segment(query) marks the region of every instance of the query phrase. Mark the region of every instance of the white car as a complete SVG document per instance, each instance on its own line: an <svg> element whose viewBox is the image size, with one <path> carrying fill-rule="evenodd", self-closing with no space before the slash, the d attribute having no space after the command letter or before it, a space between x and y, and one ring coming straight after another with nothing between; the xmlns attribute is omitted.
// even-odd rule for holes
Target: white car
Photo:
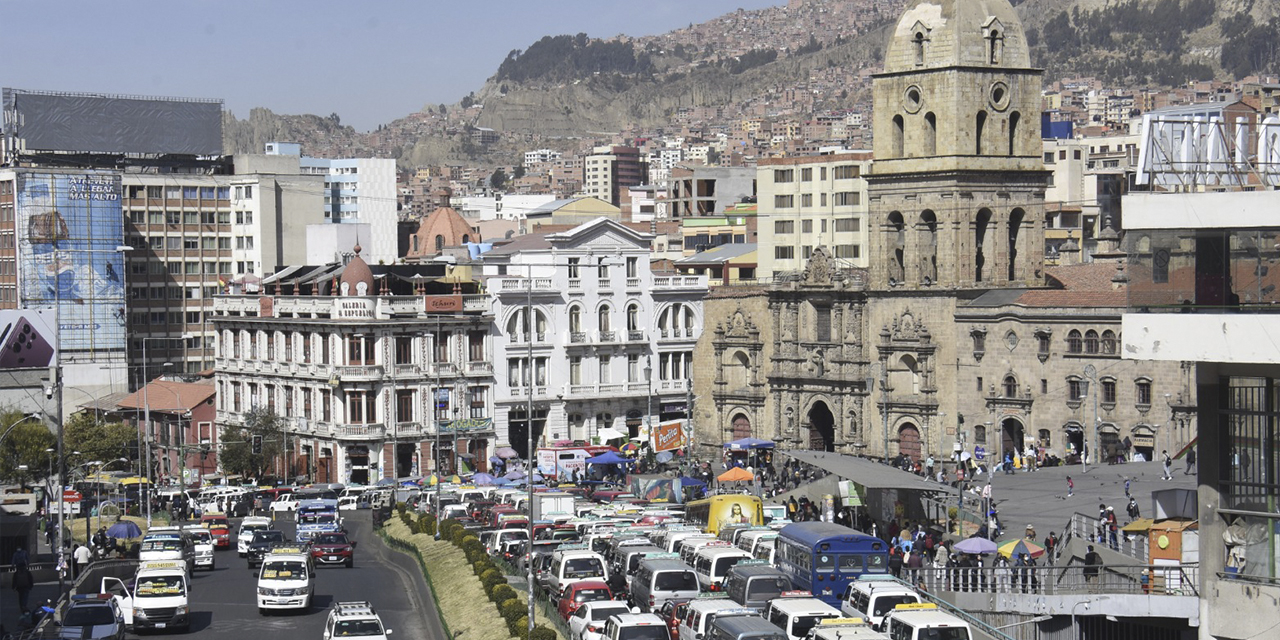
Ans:
<svg viewBox="0 0 1280 640"><path fill-rule="evenodd" d="M269 510L274 513L281 512L291 512L296 511L299 501L291 492L280 496L269 505Z"/></svg>
<svg viewBox="0 0 1280 640"><path fill-rule="evenodd" d="M606 600L585 603L579 606L575 612L568 620L570 629L570 640L601 640L604 626L610 616L631 613L628 607L623 601Z"/></svg>
<svg viewBox="0 0 1280 640"><path fill-rule="evenodd" d="M369 602L365 601L336 602L330 611L324 627L323 640L329 640L336 638L357 637L369 640L387 640L393 630L384 628L380 617Z"/></svg>
<svg viewBox="0 0 1280 640"><path fill-rule="evenodd" d="M190 536L194 550L194 567L203 567L211 571L215 570L214 541L211 532L206 528L200 525L190 525L183 527L184 533Z"/></svg>
<svg viewBox="0 0 1280 640"><path fill-rule="evenodd" d="M237 534L237 551L239 556L245 557L248 551L249 545L252 540L254 533L258 531L267 530L272 528L272 522L270 518L258 516L251 516L243 519Z"/></svg>

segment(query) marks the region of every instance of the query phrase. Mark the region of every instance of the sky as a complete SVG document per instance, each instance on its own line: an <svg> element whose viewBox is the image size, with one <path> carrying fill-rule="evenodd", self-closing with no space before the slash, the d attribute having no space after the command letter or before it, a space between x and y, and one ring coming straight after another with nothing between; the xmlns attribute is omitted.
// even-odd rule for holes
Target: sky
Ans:
<svg viewBox="0 0 1280 640"><path fill-rule="evenodd" d="M0 0L0 12L6 24L0 86L22 89L209 98L221 98L237 118L245 119L252 107L265 107L279 114L338 114L343 122L365 132L431 104L453 103L480 87L512 49L523 49L545 35L586 33L594 37L655 35L735 11L780 4L785 0L487 0L448 3L441 0L311 0L304 2L273 0L118 0L91 2L80 0Z"/></svg>

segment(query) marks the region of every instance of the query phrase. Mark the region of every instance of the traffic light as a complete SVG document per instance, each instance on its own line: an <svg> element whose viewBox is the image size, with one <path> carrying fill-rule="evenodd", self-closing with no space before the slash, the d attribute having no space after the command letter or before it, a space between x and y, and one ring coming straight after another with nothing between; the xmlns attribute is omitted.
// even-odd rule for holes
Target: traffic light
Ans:
<svg viewBox="0 0 1280 640"><path fill-rule="evenodd" d="M251 439L251 450L253 455L259 455L262 453L263 445L263 437L260 435L253 435Z"/></svg>

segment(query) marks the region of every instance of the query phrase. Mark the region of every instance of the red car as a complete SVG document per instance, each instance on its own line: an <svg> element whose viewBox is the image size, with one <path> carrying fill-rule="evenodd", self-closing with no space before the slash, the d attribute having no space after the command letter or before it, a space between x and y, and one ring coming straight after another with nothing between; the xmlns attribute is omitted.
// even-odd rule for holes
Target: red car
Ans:
<svg viewBox="0 0 1280 640"><path fill-rule="evenodd" d="M573 583L566 587L559 601L558 612L564 620L568 620L582 603L612 599L612 592L605 582L597 580L585 580Z"/></svg>
<svg viewBox="0 0 1280 640"><path fill-rule="evenodd" d="M312 538L310 553L315 565L330 564L341 564L350 569L354 563L354 554L355 542L348 539L346 534L341 532L326 532L317 534Z"/></svg>

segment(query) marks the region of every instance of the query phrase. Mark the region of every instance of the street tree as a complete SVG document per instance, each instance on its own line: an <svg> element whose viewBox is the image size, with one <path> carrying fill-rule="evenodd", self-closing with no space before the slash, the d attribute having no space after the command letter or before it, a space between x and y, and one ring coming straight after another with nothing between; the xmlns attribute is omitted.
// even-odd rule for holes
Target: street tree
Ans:
<svg viewBox="0 0 1280 640"><path fill-rule="evenodd" d="M267 407L255 407L245 414L243 425L226 425L222 432L219 459L224 470L230 474L241 474L248 477L260 478L267 473L273 462L283 450L283 439L285 435L285 421ZM262 436L262 451L257 454L253 453L251 443L253 436Z"/></svg>
<svg viewBox="0 0 1280 640"><path fill-rule="evenodd" d="M117 421L104 421L90 412L79 412L64 422L64 449L67 453L68 466L94 461L105 462L125 457L132 463L136 461L136 443L138 439L138 431L136 427ZM71 453L79 451L79 455Z"/></svg>
<svg viewBox="0 0 1280 640"><path fill-rule="evenodd" d="M496 190L501 190L505 187L508 180L507 174L505 172L502 168L498 168L491 174L489 182L492 188Z"/></svg>
<svg viewBox="0 0 1280 640"><path fill-rule="evenodd" d="M12 426L0 447L0 479L26 486L33 478L46 476L50 457L46 449L56 446L56 438L42 421L34 418L27 418L25 413L12 409L8 409L0 413L0 429L7 429Z"/></svg>

